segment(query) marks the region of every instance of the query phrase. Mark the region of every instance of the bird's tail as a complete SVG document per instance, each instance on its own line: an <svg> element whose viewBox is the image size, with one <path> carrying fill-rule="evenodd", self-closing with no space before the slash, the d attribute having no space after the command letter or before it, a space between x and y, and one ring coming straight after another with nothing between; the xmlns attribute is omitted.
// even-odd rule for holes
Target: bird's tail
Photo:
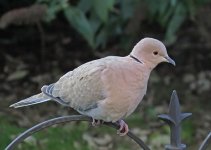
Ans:
<svg viewBox="0 0 211 150"><path fill-rule="evenodd" d="M46 95L44 93L40 93L35 95L20 101L9 106L12 107L17 108L27 106L41 103L51 100L51 98L50 98Z"/></svg>

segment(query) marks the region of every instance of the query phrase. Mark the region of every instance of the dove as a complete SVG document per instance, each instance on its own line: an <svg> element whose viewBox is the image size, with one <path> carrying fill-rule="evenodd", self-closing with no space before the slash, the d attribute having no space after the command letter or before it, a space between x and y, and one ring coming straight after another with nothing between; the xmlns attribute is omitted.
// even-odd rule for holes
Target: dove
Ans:
<svg viewBox="0 0 211 150"><path fill-rule="evenodd" d="M49 85L44 85L41 89L41 93L22 100L10 106L16 108L37 104L53 100L63 105L74 109L81 114L91 117L93 119L92 124L93 126L101 123L101 121L106 122L117 122L119 125L119 129L117 132L121 137L127 134L129 130L128 125L122 120L132 114L142 100L147 90L147 86L151 71L161 62L167 62L172 64L175 66L174 60L169 57L165 45L159 40L152 38L142 38L134 47L129 55L121 57L119 56L110 56L88 62L63 75L58 81Z"/></svg>

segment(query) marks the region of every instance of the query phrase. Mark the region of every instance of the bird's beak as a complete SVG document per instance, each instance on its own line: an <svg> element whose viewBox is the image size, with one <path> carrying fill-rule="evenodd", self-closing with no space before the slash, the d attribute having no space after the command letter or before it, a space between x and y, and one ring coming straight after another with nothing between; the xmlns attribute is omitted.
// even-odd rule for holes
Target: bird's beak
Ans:
<svg viewBox="0 0 211 150"><path fill-rule="evenodd" d="M168 63L172 64L172 65L176 66L176 65L175 61L168 56L167 56L165 57L164 57Z"/></svg>

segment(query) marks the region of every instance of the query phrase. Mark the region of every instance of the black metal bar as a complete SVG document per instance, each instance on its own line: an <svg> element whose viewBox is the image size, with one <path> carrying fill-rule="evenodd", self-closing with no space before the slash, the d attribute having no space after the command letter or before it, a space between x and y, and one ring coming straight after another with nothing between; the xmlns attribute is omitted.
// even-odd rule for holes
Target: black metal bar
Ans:
<svg viewBox="0 0 211 150"><path fill-rule="evenodd" d="M210 132L201 145L199 149L200 150L206 150L207 148L211 142L211 132ZM210 147L210 149L211 149L211 148Z"/></svg>
<svg viewBox="0 0 211 150"><path fill-rule="evenodd" d="M175 89L172 93L170 102L169 107L169 113L167 114L162 114L158 116L160 120L161 119L166 122L170 127L171 136L170 137L170 144L169 144L165 146L165 150L184 150L186 149L186 145L181 143L181 122L192 115L192 113L181 113L179 100L176 92ZM67 116L55 118L46 121L38 124L27 130L21 134L10 143L5 149L6 150L12 150L20 143L25 139L31 135L43 129L51 126L55 124L71 122L72 121L85 121L92 122L92 118L82 115L70 115L72 116ZM129 131L127 135L128 136L133 140L144 150L150 150L150 148L139 138ZM207 148L211 142L211 132L210 132L199 148L199 150L206 150ZM117 129L119 129L119 125L117 123L105 122L103 124L110 127Z"/></svg>
<svg viewBox="0 0 211 150"><path fill-rule="evenodd" d="M184 150L186 149L186 145L181 143L181 122L186 118L190 117L193 114L191 113L181 113L179 101L176 91L174 90L172 93L172 94L169 106L169 114L162 114L158 116L158 117L167 123L170 127L171 134L170 139L170 144L165 147L166 150Z"/></svg>
<svg viewBox="0 0 211 150"><path fill-rule="evenodd" d="M70 116L65 116L52 119L46 121L38 124L27 130L14 139L5 149L6 150L12 150L20 143L25 139L31 135L43 129L53 125L61 123L65 123L73 121L87 121L91 122L92 120L91 118L83 115L72 115ZM140 147L141 148L143 148L143 150L150 150L148 146L139 138L133 134L133 133L129 131L127 135L137 143ZM102 124L118 129L119 127L120 126L116 123L113 123L109 122L109 123L106 122Z"/></svg>

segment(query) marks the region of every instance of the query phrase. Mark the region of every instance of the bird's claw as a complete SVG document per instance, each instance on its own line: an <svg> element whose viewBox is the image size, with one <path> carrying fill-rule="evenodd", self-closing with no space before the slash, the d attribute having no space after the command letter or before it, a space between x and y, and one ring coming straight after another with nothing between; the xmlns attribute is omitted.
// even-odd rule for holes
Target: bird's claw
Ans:
<svg viewBox="0 0 211 150"><path fill-rule="evenodd" d="M128 125L122 120L120 120L116 122L118 123L120 127L118 131L117 129L117 135L118 133L121 137L122 136L126 135L129 131Z"/></svg>
<svg viewBox="0 0 211 150"><path fill-rule="evenodd" d="M103 121L92 118L92 126L98 126L102 124L103 122Z"/></svg>

